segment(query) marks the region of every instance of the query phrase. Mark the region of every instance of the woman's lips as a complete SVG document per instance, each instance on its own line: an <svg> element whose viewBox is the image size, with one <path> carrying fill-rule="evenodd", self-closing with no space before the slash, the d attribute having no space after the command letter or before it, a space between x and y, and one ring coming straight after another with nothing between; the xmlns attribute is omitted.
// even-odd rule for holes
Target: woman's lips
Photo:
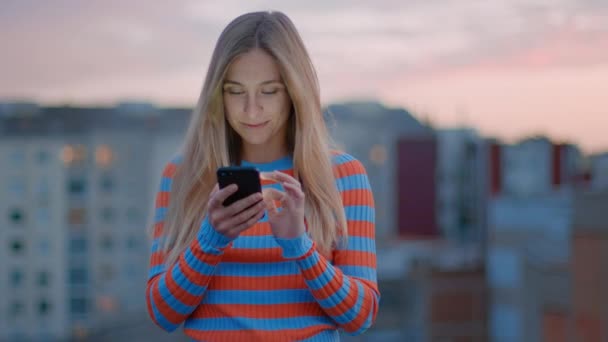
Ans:
<svg viewBox="0 0 608 342"><path fill-rule="evenodd" d="M267 121L265 122L264 122L256 124L250 124L244 123L242 124L249 128L260 128L264 126L269 122Z"/></svg>

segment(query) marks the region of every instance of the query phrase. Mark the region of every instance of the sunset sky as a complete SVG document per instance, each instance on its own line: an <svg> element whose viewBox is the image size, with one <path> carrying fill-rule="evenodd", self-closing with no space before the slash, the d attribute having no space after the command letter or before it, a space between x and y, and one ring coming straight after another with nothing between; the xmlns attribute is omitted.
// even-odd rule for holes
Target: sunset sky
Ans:
<svg viewBox="0 0 608 342"><path fill-rule="evenodd" d="M442 127L472 126L482 134L500 137L508 142L533 134L544 134L555 140L576 143L586 152L608 151L608 0L514 0L296 1L191 1L115 0L61 1L3 0L0 4L0 101L27 100L50 104L106 105L124 101L149 101L161 106L193 106L197 99L213 47L223 27L237 15L254 10L280 10L290 16L300 31L316 66L321 85L323 103L357 100L377 100L389 106L404 107Z"/></svg>

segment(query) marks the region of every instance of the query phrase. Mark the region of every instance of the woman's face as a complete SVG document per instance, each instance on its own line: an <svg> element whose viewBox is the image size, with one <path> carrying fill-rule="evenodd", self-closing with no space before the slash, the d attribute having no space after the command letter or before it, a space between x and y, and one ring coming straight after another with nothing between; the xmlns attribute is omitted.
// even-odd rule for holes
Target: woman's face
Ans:
<svg viewBox="0 0 608 342"><path fill-rule="evenodd" d="M285 144L286 124L291 110L291 100L283 83L278 65L272 57L261 49L254 49L237 57L230 65L223 83L223 97L226 116L230 125L239 135L243 141L244 147L264 148L276 144Z"/></svg>

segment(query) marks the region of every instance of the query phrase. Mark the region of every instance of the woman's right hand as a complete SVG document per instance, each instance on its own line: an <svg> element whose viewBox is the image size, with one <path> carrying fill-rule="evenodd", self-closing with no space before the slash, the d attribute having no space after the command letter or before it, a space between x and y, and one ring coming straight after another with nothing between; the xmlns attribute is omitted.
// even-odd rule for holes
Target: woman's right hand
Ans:
<svg viewBox="0 0 608 342"><path fill-rule="evenodd" d="M265 210L265 204L261 193L256 193L233 203L225 208L222 203L232 194L236 192L238 188L236 184L232 184L222 189L216 184L210 195L208 203L207 214L212 227L219 233L230 239L234 239L240 235L243 231L249 228L263 217Z"/></svg>

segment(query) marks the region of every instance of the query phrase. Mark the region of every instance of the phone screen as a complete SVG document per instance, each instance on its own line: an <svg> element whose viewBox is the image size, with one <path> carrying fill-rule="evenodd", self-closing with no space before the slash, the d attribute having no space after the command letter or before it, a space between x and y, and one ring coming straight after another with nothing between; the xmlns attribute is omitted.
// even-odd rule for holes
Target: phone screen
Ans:
<svg viewBox="0 0 608 342"><path fill-rule="evenodd" d="M228 206L237 201L258 192L261 192L261 187L260 178L258 170L252 167L244 167L233 166L229 167L220 167L217 171L217 176L219 187L223 188L231 184L236 184L238 188L237 192L229 196L223 203L224 206Z"/></svg>

